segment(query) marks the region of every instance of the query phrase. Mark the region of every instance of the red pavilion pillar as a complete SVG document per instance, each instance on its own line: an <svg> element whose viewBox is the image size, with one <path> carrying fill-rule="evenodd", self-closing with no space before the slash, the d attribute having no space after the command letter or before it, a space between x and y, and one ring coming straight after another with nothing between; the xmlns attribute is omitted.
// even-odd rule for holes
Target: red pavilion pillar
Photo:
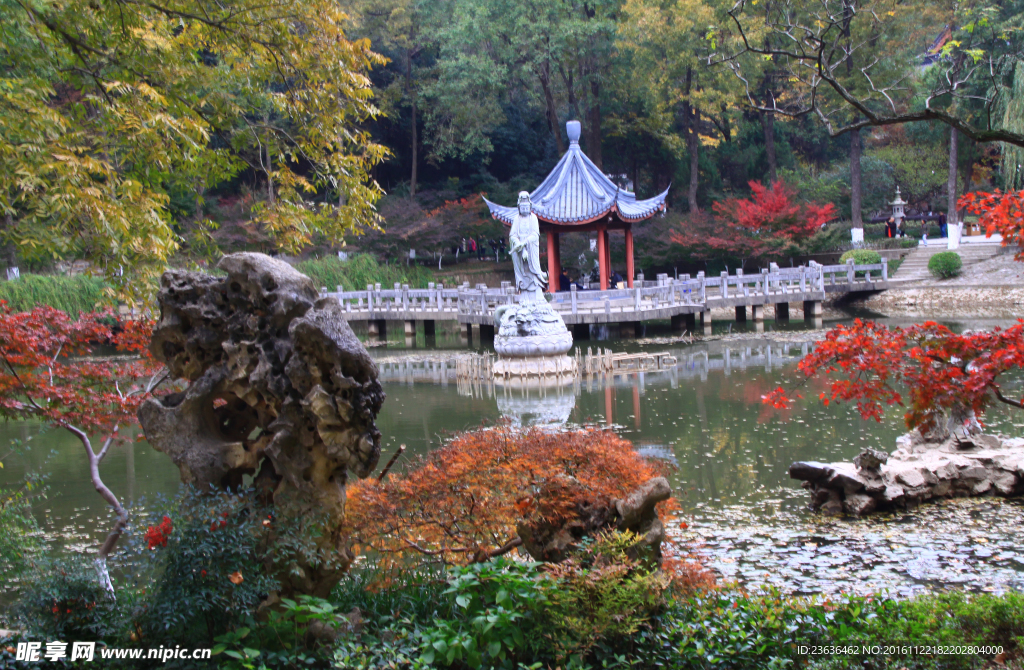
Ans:
<svg viewBox="0 0 1024 670"><path fill-rule="evenodd" d="M549 293L556 293L559 289L561 272L560 261L560 254L559 233L550 230L547 234L548 278L549 281L548 288Z"/></svg>
<svg viewBox="0 0 1024 670"><path fill-rule="evenodd" d="M627 277L626 278L628 288L634 288L634 282L635 271L634 260L634 247L631 227L626 227L625 232L625 244L626 266Z"/></svg>
<svg viewBox="0 0 1024 670"><path fill-rule="evenodd" d="M609 285L610 267L610 262L608 250L608 243L607 230L602 227L597 230L599 271L600 277L600 290L607 290Z"/></svg>

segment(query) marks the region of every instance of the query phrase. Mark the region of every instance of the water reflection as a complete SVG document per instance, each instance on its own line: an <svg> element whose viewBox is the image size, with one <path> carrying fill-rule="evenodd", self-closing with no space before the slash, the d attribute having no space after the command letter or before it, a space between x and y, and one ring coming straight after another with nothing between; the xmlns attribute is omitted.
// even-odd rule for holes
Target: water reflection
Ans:
<svg viewBox="0 0 1024 670"><path fill-rule="evenodd" d="M698 545L708 564L723 576L752 586L769 583L794 593L836 593L886 588L903 595L958 584L973 590L1024 589L1024 560L1008 549L988 555L974 550L974 534L989 546L1012 547L1024 505L993 500L984 517L967 519L972 536L964 535L961 510L974 509L975 501L956 501L892 516L883 515L867 520L825 520L806 511L807 494L788 475L788 466L795 460L849 460L867 445L891 451L904 431L901 408L891 408L881 423L861 419L855 408L847 405L822 406L817 397L824 388L820 381L805 382L795 363L813 347L810 334L795 332L782 341L750 337L689 345L616 343L616 349L670 354L676 363L659 370L622 370L580 376L563 388L543 389L497 385L485 374L459 379L453 357L436 352L378 358L388 400L378 422L390 446L406 442L412 456L434 449L447 434L507 419L519 425L610 425L647 457L661 459L672 466L671 482L690 528L675 534ZM784 411L761 404L761 396L780 384L799 388L805 398ZM1024 418L998 407L988 417L988 429L1011 434L1024 434ZM935 560L915 560L935 554Z"/></svg>

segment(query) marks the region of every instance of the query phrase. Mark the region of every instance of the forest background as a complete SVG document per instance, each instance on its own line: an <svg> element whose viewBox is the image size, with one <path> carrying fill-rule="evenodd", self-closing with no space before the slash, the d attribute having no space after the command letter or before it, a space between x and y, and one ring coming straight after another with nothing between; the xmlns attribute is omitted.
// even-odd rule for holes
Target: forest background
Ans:
<svg viewBox="0 0 1024 670"><path fill-rule="evenodd" d="M46 271L83 258L112 279L171 265L205 264L225 252L247 249L309 258L347 250L369 251L385 262L407 261L411 249L433 264L467 238L491 241L506 234L481 201L513 202L518 191L534 189L566 150L565 120L581 120L583 149L600 168L645 199L670 186L667 214L636 226L638 267L649 271L707 263L709 254L674 242L680 232L716 234L713 204L751 195L751 182L784 182L794 203L834 203L839 217L791 252L837 251L850 247L849 226L885 214L897 185L914 210L944 212L967 190L1018 187L1024 124L1020 2L972 3L929 0L812 3L801 0L361 0L256 3L234 0L214 10L193 0L140 5L121 1L36 3L4 1L1 14L5 56L0 91L3 233L8 264ZM583 234L563 241L563 265L590 251ZM736 266L727 251L715 259Z"/></svg>

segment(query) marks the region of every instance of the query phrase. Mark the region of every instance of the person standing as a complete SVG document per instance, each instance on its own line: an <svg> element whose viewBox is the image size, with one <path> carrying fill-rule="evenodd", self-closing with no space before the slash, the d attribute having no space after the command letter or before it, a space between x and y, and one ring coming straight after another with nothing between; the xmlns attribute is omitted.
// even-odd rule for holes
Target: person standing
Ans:
<svg viewBox="0 0 1024 670"><path fill-rule="evenodd" d="M944 213L940 213L938 219L939 226L940 230L940 236L943 238L947 238L948 234L947 221L946 215Z"/></svg>

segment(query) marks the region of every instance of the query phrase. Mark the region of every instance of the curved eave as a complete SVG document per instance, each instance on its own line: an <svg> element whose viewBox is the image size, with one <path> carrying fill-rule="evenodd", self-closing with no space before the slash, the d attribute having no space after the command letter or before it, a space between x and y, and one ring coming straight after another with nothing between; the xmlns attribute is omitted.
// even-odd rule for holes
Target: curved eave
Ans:
<svg viewBox="0 0 1024 670"><path fill-rule="evenodd" d="M656 196L646 200L640 201L621 199L602 211L585 218L558 217L547 214L539 207L534 207L534 212L537 216L538 220L557 225L583 225L595 222L613 213L617 214L621 220L631 222L641 221L649 218L658 212L665 210L665 200L670 187ZM512 224L517 213L517 208L498 205L484 198L492 217L508 225Z"/></svg>

